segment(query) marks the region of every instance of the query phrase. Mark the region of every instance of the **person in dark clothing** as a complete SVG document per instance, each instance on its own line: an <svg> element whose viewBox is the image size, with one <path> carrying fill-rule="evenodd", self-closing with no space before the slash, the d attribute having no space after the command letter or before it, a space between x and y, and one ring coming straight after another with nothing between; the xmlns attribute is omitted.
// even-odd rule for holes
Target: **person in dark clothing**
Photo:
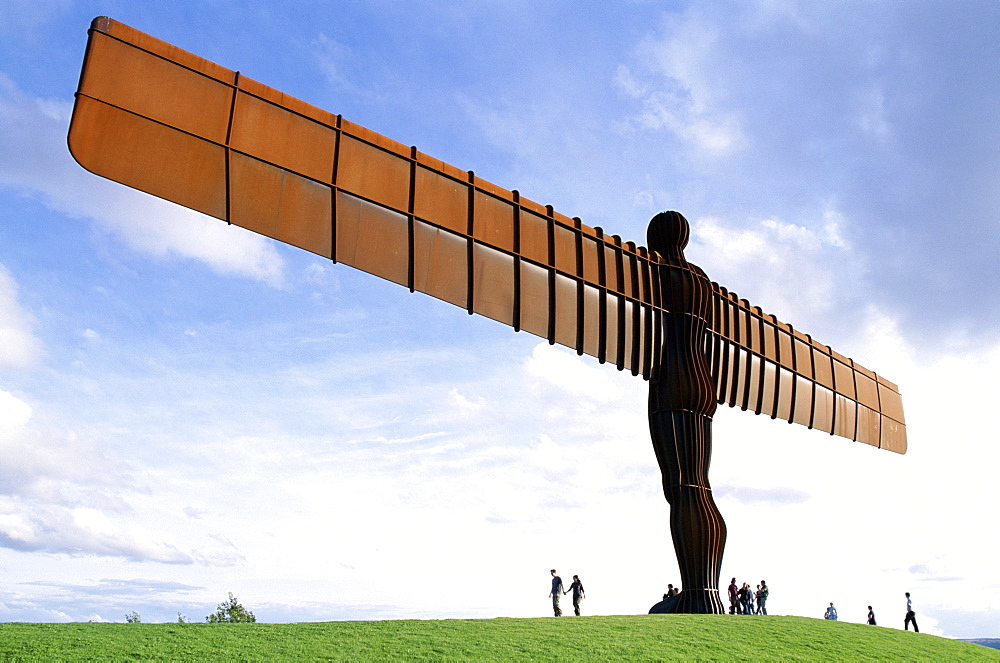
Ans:
<svg viewBox="0 0 1000 663"><path fill-rule="evenodd" d="M572 599L575 615L580 617L580 603L581 599L585 598L585 594L584 589L578 575L573 575L573 581L568 590L564 591L564 594L568 593L572 591Z"/></svg>
<svg viewBox="0 0 1000 663"><path fill-rule="evenodd" d="M736 584L736 579L732 577L731 583L728 588L728 593L730 604L729 614L738 614L739 607L738 602L738 588Z"/></svg>
<svg viewBox="0 0 1000 663"><path fill-rule="evenodd" d="M562 615L561 608L559 604L559 600L563 593L563 584L555 569L551 569L552 581L550 596L552 599L552 603L554 616L558 617Z"/></svg>
<svg viewBox="0 0 1000 663"><path fill-rule="evenodd" d="M907 601L906 613L904 621L904 629L908 631L909 624L912 623L914 628L914 632L920 633L915 617L915 613L912 608L912 601L910 597L910 593L906 592L905 594Z"/></svg>
<svg viewBox="0 0 1000 663"><path fill-rule="evenodd" d="M676 588L671 584L668 583L668 592L664 595L664 599L666 599L675 596L678 592Z"/></svg>
<svg viewBox="0 0 1000 663"><path fill-rule="evenodd" d="M768 614L765 606L769 593L769 589L764 580L762 580L758 591L757 608L757 614L762 614L766 616Z"/></svg>
<svg viewBox="0 0 1000 663"><path fill-rule="evenodd" d="M877 625L876 622L872 606L868 605L868 616L867 625Z"/></svg>
<svg viewBox="0 0 1000 663"><path fill-rule="evenodd" d="M750 610L751 592L748 584L744 582L738 593L740 605L740 610L739 614L745 614L743 615L751 614Z"/></svg>

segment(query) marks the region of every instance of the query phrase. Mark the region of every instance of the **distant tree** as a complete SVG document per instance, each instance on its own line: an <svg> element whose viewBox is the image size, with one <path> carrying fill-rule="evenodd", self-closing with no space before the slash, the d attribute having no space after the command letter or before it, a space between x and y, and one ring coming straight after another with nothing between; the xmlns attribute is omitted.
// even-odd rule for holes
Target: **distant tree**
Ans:
<svg viewBox="0 0 1000 663"><path fill-rule="evenodd" d="M245 609L230 592L228 601L218 605L216 613L206 617L206 621L210 623L250 623L257 622L253 612Z"/></svg>
<svg viewBox="0 0 1000 663"><path fill-rule="evenodd" d="M133 611L125 615L126 623L141 623L140 615L137 612Z"/></svg>
<svg viewBox="0 0 1000 663"><path fill-rule="evenodd" d="M186 624L186 623L190 623L187 617L180 612L177 612L178 620L177 618L177 623Z"/></svg>

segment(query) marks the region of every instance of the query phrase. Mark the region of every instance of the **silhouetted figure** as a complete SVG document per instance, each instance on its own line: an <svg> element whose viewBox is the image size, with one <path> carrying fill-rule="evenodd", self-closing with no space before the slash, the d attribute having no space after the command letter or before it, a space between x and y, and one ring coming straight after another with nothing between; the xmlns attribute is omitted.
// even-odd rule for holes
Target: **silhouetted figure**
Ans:
<svg viewBox="0 0 1000 663"><path fill-rule="evenodd" d="M664 599L669 598L675 596L678 592L672 584L668 583L668 592L664 595Z"/></svg>
<svg viewBox="0 0 1000 663"><path fill-rule="evenodd" d="M557 574L555 569L551 569L552 581L552 585L550 595L552 599L552 604L554 616L557 617L563 615L559 603L560 598L563 593L563 584L561 579Z"/></svg>
<svg viewBox="0 0 1000 663"><path fill-rule="evenodd" d="M647 244L666 264L659 265L657 282L663 311L659 316L663 335L659 360L651 378L648 407L651 438L661 471L664 494L670 506L670 528L681 577L682 590L676 613L723 614L724 610L718 591L720 568L726 537L726 526L714 501L708 477L712 446L711 425L717 404L714 386L704 353L706 326L711 314L712 290L710 281L701 269L687 262L682 252L689 239L689 227L685 218L677 212L663 212L652 218L647 231Z"/></svg>
<svg viewBox="0 0 1000 663"><path fill-rule="evenodd" d="M564 592L564 594L572 591L572 601L575 615L580 617L580 603L581 599L585 598L585 594L584 589L578 575L573 575L573 581L571 584L569 589Z"/></svg>
<svg viewBox="0 0 1000 663"><path fill-rule="evenodd" d="M908 630L910 622L912 623L914 628L914 632L920 632L915 618L915 613L912 608L912 601L910 597L910 593L906 591L905 595L907 600L906 603L906 613L904 621L904 630Z"/></svg>
<svg viewBox="0 0 1000 663"><path fill-rule="evenodd" d="M868 605L868 614L867 625L877 625L876 622L872 606Z"/></svg>

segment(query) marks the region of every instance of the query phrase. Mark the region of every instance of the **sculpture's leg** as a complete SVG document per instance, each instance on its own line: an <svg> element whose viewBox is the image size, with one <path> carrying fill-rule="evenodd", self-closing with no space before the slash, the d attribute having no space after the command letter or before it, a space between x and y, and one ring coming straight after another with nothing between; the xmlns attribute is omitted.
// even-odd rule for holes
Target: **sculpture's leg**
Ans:
<svg viewBox="0 0 1000 663"><path fill-rule="evenodd" d="M650 412L650 431L663 479L664 494L671 507L670 527L683 587L675 612L701 614L725 614L718 591L722 557L726 539L726 526L713 498L707 475L711 454L711 418L687 411Z"/></svg>

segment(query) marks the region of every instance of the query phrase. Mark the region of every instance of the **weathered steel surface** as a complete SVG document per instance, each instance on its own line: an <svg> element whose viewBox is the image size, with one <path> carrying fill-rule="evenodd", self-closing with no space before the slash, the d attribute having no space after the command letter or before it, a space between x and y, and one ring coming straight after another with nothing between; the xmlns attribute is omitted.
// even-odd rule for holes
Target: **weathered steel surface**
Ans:
<svg viewBox="0 0 1000 663"><path fill-rule="evenodd" d="M92 172L389 280L597 358L650 380L649 427L671 513L671 532L684 587L677 612L721 613L717 584L727 531L708 482L712 417L719 402L900 453L906 452L905 422L898 387L711 281L683 256L689 225L679 213L661 213L649 224L648 249L593 228L429 156L102 16L93 22L69 135L70 149L77 161Z"/></svg>
<svg viewBox="0 0 1000 663"><path fill-rule="evenodd" d="M573 349L649 379L660 363L659 320L666 310L653 275L661 259L654 253L583 223L396 142L103 16L94 20L69 137L70 149L81 165L98 174L384 278ZM898 387L713 283L713 304L704 343L719 402L901 453L906 451L905 423Z"/></svg>
<svg viewBox="0 0 1000 663"><path fill-rule="evenodd" d="M662 477L664 495L671 506L670 529L683 587L675 612L705 614L724 614L718 591L721 564L726 538L726 526L713 498L708 473L712 452L712 418L716 410L715 388L703 350L703 341L713 305L712 285L703 271L686 260L683 251L688 241L689 227L683 216L675 212L664 212L653 218L648 226L647 243L662 258L656 269L663 309L660 322L663 330L660 363L650 384L648 411L651 437Z"/></svg>

